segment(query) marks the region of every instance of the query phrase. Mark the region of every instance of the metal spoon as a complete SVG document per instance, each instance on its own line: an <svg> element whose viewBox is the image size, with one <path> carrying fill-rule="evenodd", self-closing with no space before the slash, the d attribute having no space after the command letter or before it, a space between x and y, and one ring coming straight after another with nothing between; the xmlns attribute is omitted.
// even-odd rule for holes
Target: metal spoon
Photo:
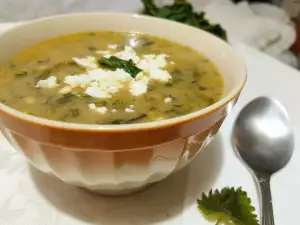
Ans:
<svg viewBox="0 0 300 225"><path fill-rule="evenodd" d="M250 102L239 114L233 129L233 142L235 149L240 157L248 166L252 170L260 189L262 208L262 225L274 225L274 219L272 201L270 186L270 179L273 174L285 166L292 156L294 147L294 136L287 112L283 106L278 101L265 97L260 97Z"/></svg>

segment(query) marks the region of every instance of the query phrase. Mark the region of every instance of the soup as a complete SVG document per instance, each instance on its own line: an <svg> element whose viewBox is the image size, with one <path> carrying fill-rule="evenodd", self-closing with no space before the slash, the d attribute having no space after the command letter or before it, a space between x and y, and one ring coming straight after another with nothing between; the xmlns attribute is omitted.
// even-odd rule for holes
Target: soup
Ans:
<svg viewBox="0 0 300 225"><path fill-rule="evenodd" d="M155 121L176 117L200 110L218 101L222 96L224 86L222 77L214 65L204 56L188 47L160 38L138 33L114 32L102 32L80 33L63 36L42 42L28 48L21 52L0 68L0 102L27 114L54 120L76 123L91 124L112 124L135 123Z"/></svg>

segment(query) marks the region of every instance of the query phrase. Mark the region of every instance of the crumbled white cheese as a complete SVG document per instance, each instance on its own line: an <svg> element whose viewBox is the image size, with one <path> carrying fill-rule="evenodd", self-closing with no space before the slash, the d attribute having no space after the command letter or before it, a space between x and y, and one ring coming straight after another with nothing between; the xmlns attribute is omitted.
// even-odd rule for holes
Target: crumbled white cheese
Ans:
<svg viewBox="0 0 300 225"><path fill-rule="evenodd" d="M116 109L112 109L112 110L110 111L114 113L118 111Z"/></svg>
<svg viewBox="0 0 300 225"><path fill-rule="evenodd" d="M143 70L143 72L141 72L137 75L135 80L133 80L131 87L131 93L136 96L146 93L149 79L154 80L165 83L169 81L172 77L164 68L167 64L166 58L169 55L163 54L147 54L140 57L137 55L133 48L129 46L125 46L124 50L113 54L113 55L125 60L129 60L132 59L134 63L136 63L137 67ZM148 73L149 78L141 81L141 78L145 77ZM108 54L106 50L102 53Z"/></svg>
<svg viewBox="0 0 300 225"><path fill-rule="evenodd" d="M173 99L170 97L166 97L164 100L165 103L168 103L172 102Z"/></svg>
<svg viewBox="0 0 300 225"><path fill-rule="evenodd" d="M109 98L116 93L121 89L125 87L129 87L132 80L132 76L124 71L120 69L113 71L101 69L97 69L91 70L86 74L69 76L66 76L64 82L69 85L73 88L78 87L84 88L87 95L97 98Z"/></svg>
<svg viewBox="0 0 300 225"><path fill-rule="evenodd" d="M153 69L152 68L149 72L150 78L151 79L159 81L163 83L167 83L171 78L172 80L172 76L168 73L168 71L157 68Z"/></svg>
<svg viewBox="0 0 300 225"><path fill-rule="evenodd" d="M96 109L96 105L93 103L92 103L88 105L91 110L95 110Z"/></svg>
<svg viewBox="0 0 300 225"><path fill-rule="evenodd" d="M153 69L164 68L167 64L167 60L166 62L165 57L168 55L162 54L157 55L153 54L147 54L149 55L144 55L142 59L136 66L143 70L147 72L149 72Z"/></svg>
<svg viewBox="0 0 300 225"><path fill-rule="evenodd" d="M78 58L74 57L71 59L79 65L87 69L94 69L98 68L97 62L96 58L92 56L89 56L85 58Z"/></svg>
<svg viewBox="0 0 300 225"><path fill-rule="evenodd" d="M64 87L61 89L60 89L59 93L62 94L66 94L72 91L72 87L70 86L66 86Z"/></svg>
<svg viewBox="0 0 300 225"><path fill-rule="evenodd" d="M88 70L83 74L65 76L64 80L65 86L61 88L60 93L63 94L73 91L74 88L81 88L85 94L95 98L108 99L123 89L129 90L133 96L138 96L142 95L148 91L148 86L150 81L153 80L164 83L169 82L172 78L165 68L167 64L166 57L169 57L165 54L149 54L138 56L133 48L125 46L124 50L115 53L115 52L106 50L104 51L97 51L97 53L107 57L113 55L125 60L133 60L142 71L134 78L128 73L121 69L111 70L103 68L98 68L96 57L90 56L83 58L73 58L74 61L81 66L85 67ZM56 77L52 76L45 80L42 80L37 83L37 87L56 87ZM107 46L110 49L116 49L118 45L112 44ZM131 111L133 107L129 107L129 111ZM170 100L164 100L168 102Z"/></svg>
<svg viewBox="0 0 300 225"><path fill-rule="evenodd" d="M95 98L107 99L111 97L111 95L107 92L96 86L90 86L92 87L88 87L85 91L85 94Z"/></svg>
<svg viewBox="0 0 300 225"><path fill-rule="evenodd" d="M131 86L130 91L132 95L137 96L141 95L147 92L149 79L147 78L149 77L144 77L140 80L134 81L131 83Z"/></svg>
<svg viewBox="0 0 300 225"><path fill-rule="evenodd" d="M113 49L115 50L115 48L116 50L118 46L116 45L118 44L112 44L108 45L108 48Z"/></svg>
<svg viewBox="0 0 300 225"><path fill-rule="evenodd" d="M85 92L86 94L96 98L111 98L113 94L117 93L119 90L124 88L125 87L129 87L132 80L132 78L129 74L124 71L120 69L118 69L114 71L100 69L96 69L88 72L88 75L93 82L91 82L89 87L87 88Z"/></svg>
<svg viewBox="0 0 300 225"><path fill-rule="evenodd" d="M125 108L125 112L131 112L129 113L134 112L134 110L130 108Z"/></svg>
<svg viewBox="0 0 300 225"><path fill-rule="evenodd" d="M97 69L88 72L88 75L92 80L100 82L101 82L103 86L103 83L109 83L109 85L113 85L112 83L116 84L117 83L124 83L132 80L132 78L130 74L121 69L116 69L115 71L99 69Z"/></svg>
<svg viewBox="0 0 300 225"><path fill-rule="evenodd" d="M96 111L102 114L105 114L107 112L107 108L104 106L96 108Z"/></svg>
<svg viewBox="0 0 300 225"><path fill-rule="evenodd" d="M74 75L66 76L64 79L64 83L68 84L69 85L73 88L78 87L84 88L89 85L92 80L87 74L81 74L79 75Z"/></svg>
<svg viewBox="0 0 300 225"><path fill-rule="evenodd" d="M97 106L93 103L92 103L88 105L90 109L102 114L104 114L108 111L107 107L103 106L99 107L95 107Z"/></svg>
<svg viewBox="0 0 300 225"><path fill-rule="evenodd" d="M155 55L153 54L147 54L149 55L144 55L142 59L137 65L140 68L144 71L149 74L150 81L151 80L156 80L165 83L169 81L172 77L167 71L163 69L167 64L167 61L164 59L168 56L164 54Z"/></svg>
<svg viewBox="0 0 300 225"><path fill-rule="evenodd" d="M129 59L133 60L134 63L138 63L140 59L137 55L133 48L129 47L130 46L125 46L124 50L116 53L115 52L114 56L118 57L124 60L131 60Z"/></svg>
<svg viewBox="0 0 300 225"><path fill-rule="evenodd" d="M37 88L53 88L57 86L57 78L55 76L51 76L46 79L44 80L39 80L36 85Z"/></svg>
<svg viewBox="0 0 300 225"><path fill-rule="evenodd" d="M107 89L107 93L108 92L112 94L114 94L118 92L120 88L120 87L124 87L122 86L118 87L114 86L110 86L112 87L107 87L106 91Z"/></svg>

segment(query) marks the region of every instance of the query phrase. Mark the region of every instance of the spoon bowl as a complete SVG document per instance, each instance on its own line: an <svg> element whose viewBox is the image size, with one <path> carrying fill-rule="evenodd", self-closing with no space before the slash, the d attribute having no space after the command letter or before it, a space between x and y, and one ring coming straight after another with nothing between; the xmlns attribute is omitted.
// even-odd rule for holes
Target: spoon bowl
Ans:
<svg viewBox="0 0 300 225"><path fill-rule="evenodd" d="M274 219L272 201L270 186L270 179L273 174L283 168L289 161L293 153L294 147L294 136L293 131L288 114L284 107L276 100L265 97L260 97L250 102L240 113L237 118L233 128L233 142L234 148L240 157L252 171L260 188L262 207L262 225L275 225Z"/></svg>
<svg viewBox="0 0 300 225"><path fill-rule="evenodd" d="M265 97L259 97L248 104L240 113L235 123L233 134L233 140L235 148L242 159L254 172L269 174L273 174L285 166L291 158L294 147L294 137L292 127L290 123L288 114L284 107L276 100Z"/></svg>

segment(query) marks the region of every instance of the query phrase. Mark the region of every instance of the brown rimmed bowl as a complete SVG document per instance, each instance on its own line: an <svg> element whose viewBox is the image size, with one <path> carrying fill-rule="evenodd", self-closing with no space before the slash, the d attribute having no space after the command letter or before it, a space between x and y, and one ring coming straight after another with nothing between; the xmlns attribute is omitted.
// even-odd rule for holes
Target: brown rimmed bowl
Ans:
<svg viewBox="0 0 300 225"><path fill-rule="evenodd" d="M102 194L116 195L132 193L152 183L162 180L177 170L183 168L192 160L217 132L223 121L234 105L246 81L246 70L243 62L228 44L210 34L198 29L178 23L156 18L136 15L116 13L87 13L63 15L40 19L21 24L0 35L0 64L5 62L21 50L38 42L58 36L73 33L99 30L122 31L136 31L164 38L191 47L207 56L218 68L223 75L225 86L224 97L213 105L193 113L168 120L138 124L112 125L92 125L76 124L53 121L25 114L0 103L0 123L2 133L15 148L21 151L32 164L41 171L51 174L68 183Z"/></svg>

